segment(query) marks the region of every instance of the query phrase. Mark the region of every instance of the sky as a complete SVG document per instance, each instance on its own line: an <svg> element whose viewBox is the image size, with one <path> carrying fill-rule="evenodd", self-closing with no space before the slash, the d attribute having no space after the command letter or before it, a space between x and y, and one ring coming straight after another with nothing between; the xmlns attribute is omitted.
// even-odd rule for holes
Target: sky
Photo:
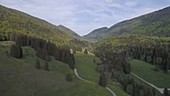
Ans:
<svg viewBox="0 0 170 96"><path fill-rule="evenodd" d="M77 33L82 36L87 34L93 30L102 27L110 27L119 22L125 20L149 13L163 8L170 6L170 0L0 0L0 4L5 6L11 8L22 11L31 15L45 20L53 24L58 25L63 25L69 28Z"/></svg>

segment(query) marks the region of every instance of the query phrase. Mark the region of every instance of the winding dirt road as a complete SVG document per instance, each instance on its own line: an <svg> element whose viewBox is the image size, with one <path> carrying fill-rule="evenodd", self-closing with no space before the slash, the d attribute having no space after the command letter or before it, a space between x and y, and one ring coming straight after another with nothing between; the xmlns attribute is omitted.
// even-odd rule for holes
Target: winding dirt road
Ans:
<svg viewBox="0 0 170 96"><path fill-rule="evenodd" d="M149 82L143 79L137 75L133 73L130 73L133 75L147 84L151 86L157 90L162 94L163 94L164 88L160 88ZM170 88L167 89L170 90Z"/></svg>
<svg viewBox="0 0 170 96"><path fill-rule="evenodd" d="M76 68L75 67L74 72L77 77L78 78L83 81L90 83L91 83L95 84L93 82L86 80L79 76ZM112 95L113 96L117 96L110 88L106 87L106 88Z"/></svg>

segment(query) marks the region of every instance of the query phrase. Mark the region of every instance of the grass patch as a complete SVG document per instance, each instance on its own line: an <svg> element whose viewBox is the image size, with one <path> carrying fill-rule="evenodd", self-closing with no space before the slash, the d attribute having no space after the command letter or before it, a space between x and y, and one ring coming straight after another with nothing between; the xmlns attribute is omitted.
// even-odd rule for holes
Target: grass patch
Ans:
<svg viewBox="0 0 170 96"><path fill-rule="evenodd" d="M96 57L92 55L85 54L78 52L77 53L75 56L76 66L78 72L81 77L94 82L98 82L99 80L99 78L100 74L96 71L97 63L98 61L99 63L99 58ZM94 61L95 58L95 63Z"/></svg>
<svg viewBox="0 0 170 96"><path fill-rule="evenodd" d="M52 59L49 63L49 67L50 71L45 71L43 68L45 61L41 59L39 59L41 64L41 69L36 69L35 66L36 58L35 52L32 48L28 47L22 47L23 51L23 58L19 59L14 58L10 56L8 51L10 46L13 42L0 42L0 92L0 96L111 96L111 94L105 89L99 86L94 84L90 84L79 80L73 75L73 81L71 82L67 82L66 79L66 75L71 73L72 74L74 74L73 70L71 70L67 64L57 61L53 58Z"/></svg>
<svg viewBox="0 0 170 96"><path fill-rule="evenodd" d="M141 85L147 88L153 88L151 86L141 80L135 76L131 74L131 75L136 82ZM155 96L161 96L161 93L156 90L156 94L158 94Z"/></svg>
<svg viewBox="0 0 170 96"><path fill-rule="evenodd" d="M108 87L114 91L117 96L131 96L125 92L120 84L118 83L109 82Z"/></svg>
<svg viewBox="0 0 170 96"><path fill-rule="evenodd" d="M35 66L35 61L37 57L35 56L35 52L32 48L28 47L22 47L23 49L24 57L20 59L12 58L14 57L9 56L9 50L10 44L12 42L8 42L9 44L6 44L7 42L0 42L0 88L0 96L56 96L56 94L57 90L64 89L72 87L78 83L74 82L67 82L65 78L66 78L66 74L71 73L73 74L73 71L69 68L67 64L62 63L53 59L49 63L50 71L48 72L43 69L44 63L45 63L43 59L42 61L40 58L41 65L41 69L36 69Z"/></svg>
<svg viewBox="0 0 170 96"><path fill-rule="evenodd" d="M112 95L108 92L107 91L106 89L94 84L87 83L83 81L78 81L78 82L75 86L71 88L58 90L59 91L55 94L58 96L110 96Z"/></svg>
<svg viewBox="0 0 170 96"><path fill-rule="evenodd" d="M150 64L143 61L137 60L132 60L131 62L132 72L136 74L140 77L149 82L157 86L158 87L162 88L166 87L170 87L170 81L169 83L170 79L170 73L166 74L162 71L161 70L157 71L152 70L156 67L155 66Z"/></svg>
<svg viewBox="0 0 170 96"><path fill-rule="evenodd" d="M76 61L76 65L79 75L85 79L87 79L87 80L95 82L97 85L99 80L99 76L100 74L96 71L97 63L98 62L100 62L99 58L96 57L92 55L84 54L79 52L75 55ZM106 85L110 88L115 92L117 96L131 96L127 94L122 88L120 84L116 84L112 82L110 82ZM94 58L96 62L93 62ZM105 95L101 95L99 96L103 96ZM90 94L89 96L91 96ZM94 96L96 96L95 94Z"/></svg>

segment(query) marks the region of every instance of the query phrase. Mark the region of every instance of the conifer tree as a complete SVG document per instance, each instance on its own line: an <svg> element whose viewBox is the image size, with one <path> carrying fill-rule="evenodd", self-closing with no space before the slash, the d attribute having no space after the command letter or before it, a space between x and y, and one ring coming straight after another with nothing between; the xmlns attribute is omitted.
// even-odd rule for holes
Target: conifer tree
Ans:
<svg viewBox="0 0 170 96"><path fill-rule="evenodd" d="M88 54L88 50L86 49L84 49L84 53L87 54Z"/></svg>
<svg viewBox="0 0 170 96"><path fill-rule="evenodd" d="M40 69L40 62L38 57L36 60L36 61L35 65L36 63L35 68Z"/></svg>
<svg viewBox="0 0 170 96"><path fill-rule="evenodd" d="M168 91L167 87L166 89L165 87L164 90L163 96L169 96Z"/></svg>
<svg viewBox="0 0 170 96"><path fill-rule="evenodd" d="M22 50L21 46L17 45L15 45L15 44L11 46L10 51L10 55L13 57L17 58L21 58L23 56L22 51Z"/></svg>
<svg viewBox="0 0 170 96"><path fill-rule="evenodd" d="M99 83L100 86L105 87L106 87L107 83L107 79L106 74L105 76L103 72L100 76Z"/></svg>
<svg viewBox="0 0 170 96"><path fill-rule="evenodd" d="M44 69L47 71L49 71L49 68L48 61L45 61L45 64Z"/></svg>

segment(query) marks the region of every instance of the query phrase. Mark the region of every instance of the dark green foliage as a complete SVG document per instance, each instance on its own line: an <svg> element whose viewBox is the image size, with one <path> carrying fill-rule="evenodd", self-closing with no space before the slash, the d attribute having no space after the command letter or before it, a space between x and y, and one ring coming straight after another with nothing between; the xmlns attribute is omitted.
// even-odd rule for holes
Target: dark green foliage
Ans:
<svg viewBox="0 0 170 96"><path fill-rule="evenodd" d="M93 59L93 62L96 63L96 61L97 60Z"/></svg>
<svg viewBox="0 0 170 96"><path fill-rule="evenodd" d="M50 61L51 60L49 55L48 57L48 54L46 50L44 49L40 49L42 48L38 49L37 48L36 55L37 56L43 59L44 60Z"/></svg>
<svg viewBox="0 0 170 96"><path fill-rule="evenodd" d="M69 46L74 50L81 51L83 49L81 48L88 47L89 43L86 41L85 41L78 39L73 39L69 41Z"/></svg>
<svg viewBox="0 0 170 96"><path fill-rule="evenodd" d="M133 86L130 84L128 84L126 88L126 91L127 93L132 95L133 93Z"/></svg>
<svg viewBox="0 0 170 96"><path fill-rule="evenodd" d="M75 67L75 59L73 54L69 54L68 56L70 57L67 57L68 61L67 65L68 63L70 67L70 68L74 69Z"/></svg>
<svg viewBox="0 0 170 96"><path fill-rule="evenodd" d="M127 86L126 84L126 89L125 89L127 93L128 93L132 96L156 96L156 90L153 88L152 88L148 87L150 88L142 86L132 79L130 80L132 81L128 82Z"/></svg>
<svg viewBox="0 0 170 96"><path fill-rule="evenodd" d="M86 54L88 54L88 51L85 47L84 52Z"/></svg>
<svg viewBox="0 0 170 96"><path fill-rule="evenodd" d="M56 46L56 45L52 43L42 39L29 36L21 34L13 33L11 34L10 35L10 40L11 40L15 41L17 45L24 46L31 46L34 50L35 48L36 53L36 57L37 56L44 60L49 61L51 60L50 56L54 56L56 60L58 60L68 64L73 70L75 66L74 67L75 62L74 59L74 55L70 53L70 51L69 47L65 48L60 48Z"/></svg>
<svg viewBox="0 0 170 96"><path fill-rule="evenodd" d="M156 92L154 88L149 88L145 89L145 96L156 96Z"/></svg>
<svg viewBox="0 0 170 96"><path fill-rule="evenodd" d="M163 96L169 96L168 89L166 88L164 88L164 91Z"/></svg>
<svg viewBox="0 0 170 96"><path fill-rule="evenodd" d="M153 88L152 89L153 96L156 96L156 90L157 89Z"/></svg>
<svg viewBox="0 0 170 96"><path fill-rule="evenodd" d="M68 82L72 82L73 79L71 74L67 74L66 79Z"/></svg>
<svg viewBox="0 0 170 96"><path fill-rule="evenodd" d="M131 67L129 62L125 62L127 63L123 64L123 72L126 74L130 74L131 70Z"/></svg>
<svg viewBox="0 0 170 96"><path fill-rule="evenodd" d="M102 62L103 67L104 65L103 69L104 71L111 72L111 70L119 71L125 73L125 74L129 74L131 71L130 63L129 62L128 57L129 59L128 52L124 51L119 51L115 50L120 48L117 48L110 46L112 45L108 45L104 46L106 45L98 47L97 47L94 53L95 53L95 55L99 57ZM104 49L106 50L103 50Z"/></svg>
<svg viewBox="0 0 170 96"><path fill-rule="evenodd" d="M13 57L17 58L21 58L23 55L21 46L17 45L12 45L10 49L10 55Z"/></svg>
<svg viewBox="0 0 170 96"><path fill-rule="evenodd" d="M39 58L37 58L35 64L35 68L40 69L41 68Z"/></svg>
<svg viewBox="0 0 170 96"><path fill-rule="evenodd" d="M120 82L123 87L130 95L135 96L156 96L156 92L154 88L147 88L133 80L131 76L129 75L131 71L131 67L129 61L134 58L148 62L154 65L155 65L157 70L161 69L167 72L168 68L170 68L169 65L170 58L169 53L170 53L169 46L170 48L169 39L159 39L151 38L151 39L140 37L140 39L136 37L135 38L135 42L133 39L129 38L119 37L119 38L112 42L112 41L107 42L107 40L97 45L94 46L96 46L94 50L95 55L99 57L102 62L99 66L103 65L102 66L102 70L99 72L108 72L112 74L111 78L115 81L115 79ZM125 41L126 43L122 42ZM116 40L116 44L115 42Z"/></svg>
<svg viewBox="0 0 170 96"><path fill-rule="evenodd" d="M76 54L76 50L73 50L73 54Z"/></svg>
<svg viewBox="0 0 170 96"><path fill-rule="evenodd" d="M107 83L107 78L105 74L103 72L100 76L99 81L99 85L103 87L106 87Z"/></svg>
<svg viewBox="0 0 170 96"><path fill-rule="evenodd" d="M9 38L8 34L0 34L0 41L5 41L9 40Z"/></svg>
<svg viewBox="0 0 170 96"><path fill-rule="evenodd" d="M49 71L49 68L48 61L45 61L44 69L47 71Z"/></svg>
<svg viewBox="0 0 170 96"><path fill-rule="evenodd" d="M105 60L108 64L110 60L112 63L113 64L117 64L121 62L121 64L117 65L120 68L120 65L122 65L124 73L126 73L126 74L130 72L130 67L128 63L125 58L129 57L132 58L136 59L143 60L154 65L155 65L155 70L159 70L160 69L164 70L164 71L166 74L169 68L170 70L169 64L170 66L170 60L169 39L150 39L149 44L148 42L149 38L148 40L145 38L139 38L142 40L137 43L136 42L137 39L135 39L135 42L130 40L129 40L130 44L127 43L127 45L111 45L112 44L111 40L110 43L108 42L107 42L108 44L102 43L96 47L95 52L96 55L102 58L113 58L109 60L110 59ZM124 37L120 38L122 39L118 40L122 42L120 44L125 40L120 40L123 39L128 40L128 38L125 39ZM125 56L127 57L122 56L118 56L117 54L127 55ZM119 59L116 60L112 59L115 57ZM108 54L116 55L117 56L112 56ZM122 62L121 59L125 61L126 62ZM104 52L106 51L102 49L107 49L106 52ZM140 42L142 41L147 41L145 42ZM133 42L135 43L130 43ZM122 69L118 69L120 70ZM151 42L152 41L154 42ZM106 54L108 55L105 55ZM113 63L114 62L116 63Z"/></svg>

